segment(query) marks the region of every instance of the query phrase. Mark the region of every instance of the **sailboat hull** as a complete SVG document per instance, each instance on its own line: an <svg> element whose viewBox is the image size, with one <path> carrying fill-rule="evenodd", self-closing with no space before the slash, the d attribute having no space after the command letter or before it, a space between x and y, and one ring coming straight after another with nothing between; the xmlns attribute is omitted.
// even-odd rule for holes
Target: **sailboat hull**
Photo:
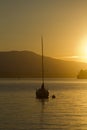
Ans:
<svg viewBox="0 0 87 130"><path fill-rule="evenodd" d="M41 99L45 99L49 98L49 94L48 90L44 89L46 88L43 89L39 88L36 92L36 98Z"/></svg>

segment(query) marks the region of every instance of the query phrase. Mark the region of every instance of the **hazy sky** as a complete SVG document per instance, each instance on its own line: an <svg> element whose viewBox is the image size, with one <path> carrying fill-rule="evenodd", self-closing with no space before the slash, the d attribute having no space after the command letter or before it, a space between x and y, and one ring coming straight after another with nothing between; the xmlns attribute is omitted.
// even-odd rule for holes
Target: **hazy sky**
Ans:
<svg viewBox="0 0 87 130"><path fill-rule="evenodd" d="M85 46L86 48L87 34L87 0L0 0L0 51L13 50L28 50L33 51L39 53L41 52L41 46L40 39L41 35L43 35L44 41L44 50L45 55L55 57L57 58L62 56L66 57L67 56L74 56L83 55L84 50L85 49L81 50L82 45L84 49ZM85 38L85 43L84 41Z"/></svg>

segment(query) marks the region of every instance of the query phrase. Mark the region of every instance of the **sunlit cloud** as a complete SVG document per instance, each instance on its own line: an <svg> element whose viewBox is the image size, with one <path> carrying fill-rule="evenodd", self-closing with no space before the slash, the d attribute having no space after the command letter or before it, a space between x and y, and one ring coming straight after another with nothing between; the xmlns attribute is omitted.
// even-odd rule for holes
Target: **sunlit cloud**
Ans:
<svg viewBox="0 0 87 130"><path fill-rule="evenodd" d="M87 56L62 56L64 57L59 57L59 59L67 60L72 61L76 61L87 62Z"/></svg>
<svg viewBox="0 0 87 130"><path fill-rule="evenodd" d="M64 56L59 58L67 59L71 59L75 58L76 59L80 57L78 56Z"/></svg>

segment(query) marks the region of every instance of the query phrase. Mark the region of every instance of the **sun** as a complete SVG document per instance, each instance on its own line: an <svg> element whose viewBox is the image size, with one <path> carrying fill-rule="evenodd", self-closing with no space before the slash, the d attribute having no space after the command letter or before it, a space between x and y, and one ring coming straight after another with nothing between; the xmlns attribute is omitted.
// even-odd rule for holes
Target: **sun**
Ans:
<svg viewBox="0 0 87 130"><path fill-rule="evenodd" d="M82 56L87 57L87 37L83 39L82 38L79 48L79 54Z"/></svg>
<svg viewBox="0 0 87 130"><path fill-rule="evenodd" d="M87 62L87 37L86 37L82 39L81 39L78 45L78 54L80 60L81 58L81 61Z"/></svg>
<svg viewBox="0 0 87 130"><path fill-rule="evenodd" d="M87 40L85 41L84 42L82 48L83 56L86 56L87 58Z"/></svg>

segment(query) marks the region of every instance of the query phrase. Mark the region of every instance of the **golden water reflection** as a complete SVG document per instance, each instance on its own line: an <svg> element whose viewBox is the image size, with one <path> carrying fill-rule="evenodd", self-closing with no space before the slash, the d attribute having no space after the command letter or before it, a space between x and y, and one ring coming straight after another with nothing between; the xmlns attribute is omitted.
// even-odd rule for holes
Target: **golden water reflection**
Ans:
<svg viewBox="0 0 87 130"><path fill-rule="evenodd" d="M66 130L65 129L69 130L72 129L72 130L77 129L83 130L87 129L87 90L83 91L84 90L71 90L73 91L69 90L68 91L64 90L66 91L61 91L61 93L59 92L55 92L55 93L57 96L57 98L53 100L53 99L49 98L51 99L49 101L45 103L46 102L41 102L42 108L40 109L42 109L41 113L40 122L42 126L42 128L49 127L51 129L62 129Z"/></svg>

